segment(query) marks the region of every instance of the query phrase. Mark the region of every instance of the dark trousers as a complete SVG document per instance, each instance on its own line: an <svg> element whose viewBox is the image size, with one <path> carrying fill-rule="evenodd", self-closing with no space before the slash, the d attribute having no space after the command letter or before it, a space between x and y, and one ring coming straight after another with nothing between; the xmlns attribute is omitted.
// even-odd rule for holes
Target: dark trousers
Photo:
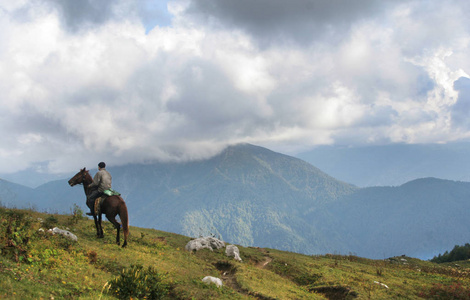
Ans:
<svg viewBox="0 0 470 300"><path fill-rule="evenodd" d="M103 193L98 191L99 190L93 190L87 197L87 201L86 203L87 205L90 209L93 214L94 207L94 203L97 198L103 195Z"/></svg>

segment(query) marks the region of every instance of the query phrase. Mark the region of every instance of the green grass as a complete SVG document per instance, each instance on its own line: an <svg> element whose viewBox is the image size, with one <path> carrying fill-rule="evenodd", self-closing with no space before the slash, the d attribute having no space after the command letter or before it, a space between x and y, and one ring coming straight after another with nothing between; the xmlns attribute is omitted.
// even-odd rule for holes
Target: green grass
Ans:
<svg viewBox="0 0 470 300"><path fill-rule="evenodd" d="M164 299L424 299L470 299L470 264L466 262L439 264L412 258L399 258L390 261L365 259L351 255L328 255L310 256L270 249L238 246L243 262L238 262L226 256L224 249L212 252L206 249L191 253L183 250L190 237L149 229L131 227L128 247L123 249L114 244L115 231L109 222L104 222L105 239L97 239L93 221L81 216L81 211L75 211L69 215L54 215L25 210L0 208L0 247L2 251L0 258L0 299L115 299L109 291L111 282L132 286L146 286L140 282L149 278L147 273L136 273L148 270L156 280L152 284L161 286L168 293ZM54 226L69 230L79 238L77 243L62 237L39 232L46 226ZM225 285L221 288L201 283L204 276L220 277ZM130 276L126 280L122 279L123 270Z"/></svg>

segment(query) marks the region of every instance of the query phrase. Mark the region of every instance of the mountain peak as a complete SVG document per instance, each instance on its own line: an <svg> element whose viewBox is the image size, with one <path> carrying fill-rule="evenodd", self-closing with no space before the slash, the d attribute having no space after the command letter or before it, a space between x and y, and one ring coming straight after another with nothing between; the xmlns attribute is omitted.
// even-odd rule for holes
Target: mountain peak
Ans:
<svg viewBox="0 0 470 300"><path fill-rule="evenodd" d="M237 144L234 144L227 147L223 152L226 153L238 153L240 152L254 154L268 153L282 155L266 148L247 143L241 143Z"/></svg>

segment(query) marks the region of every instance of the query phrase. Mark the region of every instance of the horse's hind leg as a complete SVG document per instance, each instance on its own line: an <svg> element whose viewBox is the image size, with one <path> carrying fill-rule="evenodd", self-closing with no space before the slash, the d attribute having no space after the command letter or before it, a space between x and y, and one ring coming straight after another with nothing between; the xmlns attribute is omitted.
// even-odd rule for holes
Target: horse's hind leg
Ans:
<svg viewBox="0 0 470 300"><path fill-rule="evenodd" d="M119 245L120 245L120 229L121 225L120 223L116 221L115 216L110 216L106 215L107 219L113 224L117 231L116 240L116 244Z"/></svg>

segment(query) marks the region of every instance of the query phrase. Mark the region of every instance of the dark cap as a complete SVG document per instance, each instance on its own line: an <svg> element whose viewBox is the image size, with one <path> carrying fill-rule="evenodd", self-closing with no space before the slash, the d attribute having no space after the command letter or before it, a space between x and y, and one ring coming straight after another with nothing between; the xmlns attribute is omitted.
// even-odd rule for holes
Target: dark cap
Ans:
<svg viewBox="0 0 470 300"><path fill-rule="evenodd" d="M105 168L106 166L107 165L103 162L100 162L98 165L99 168Z"/></svg>

